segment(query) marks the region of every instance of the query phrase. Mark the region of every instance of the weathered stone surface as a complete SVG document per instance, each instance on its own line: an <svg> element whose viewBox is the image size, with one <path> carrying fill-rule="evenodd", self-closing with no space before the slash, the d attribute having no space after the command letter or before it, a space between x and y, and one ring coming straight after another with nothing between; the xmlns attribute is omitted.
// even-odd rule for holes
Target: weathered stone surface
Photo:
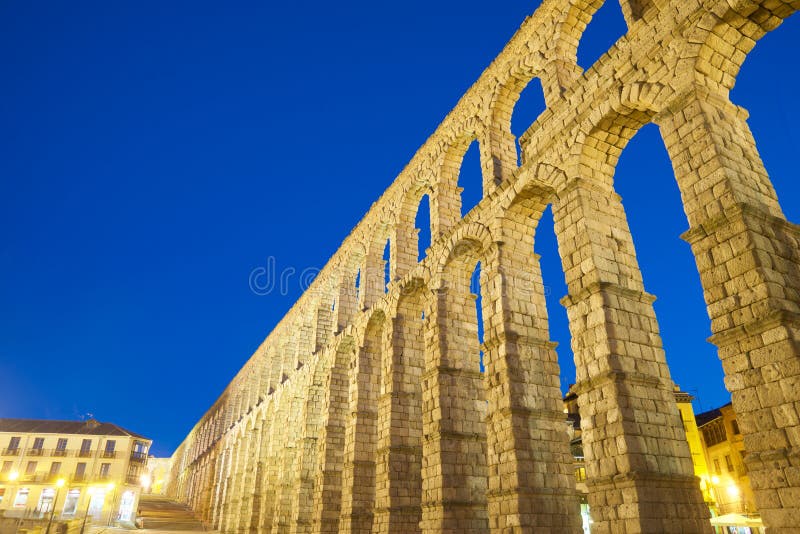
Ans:
<svg viewBox="0 0 800 534"><path fill-rule="evenodd" d="M536 226L545 207L552 205L568 293L563 299L570 321L593 532L710 532L707 513L693 472L650 294L646 294L622 203L614 190L615 165L628 140L646 123L658 123L673 164L690 228L685 235L696 258L713 332L744 438L756 500L769 533L797 531L800 497L800 230L786 221L746 123L747 113L728 100L739 69L755 42L800 7L800 0L621 0L629 30L590 70L582 72L575 59L578 42L600 0L545 0L347 238L303 296L259 348L174 454L171 492L223 532L580 532L578 503L559 390L559 367L549 332L538 258L532 253ZM540 78L548 108L520 139L521 167L509 122L519 94L532 78ZM484 188L482 201L462 219L458 176L464 152L473 140L479 141ZM432 245L420 263L414 220L421 196L430 195ZM471 276L479 261L485 338L480 347ZM383 250L390 242L390 282L385 289Z"/></svg>

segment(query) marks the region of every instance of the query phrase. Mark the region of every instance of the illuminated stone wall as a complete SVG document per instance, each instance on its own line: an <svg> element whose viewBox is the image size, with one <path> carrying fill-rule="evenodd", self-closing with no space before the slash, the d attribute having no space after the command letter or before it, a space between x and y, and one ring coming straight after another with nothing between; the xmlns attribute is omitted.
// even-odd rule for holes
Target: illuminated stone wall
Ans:
<svg viewBox="0 0 800 534"><path fill-rule="evenodd" d="M770 533L795 531L800 513L800 348L800 231L784 217L746 121L747 113L728 99L740 67L757 40L800 7L800 0L621 0L629 31L585 73L576 63L577 44L600 0L544 0L346 239L310 287L259 348L174 454L171 493L195 508L213 527L225 532L580 532L580 520L559 386L559 367L549 330L538 258L532 253L536 227L543 210L551 204L569 293L563 299L569 318L594 532L710 532L707 509L695 478L650 295L645 292L623 206L614 190L615 165L628 140L646 123L657 123L671 158L690 227L685 236L695 255L716 343L748 452L747 463L758 507ZM521 167L509 121L519 94L532 78L540 78L548 108L520 138ZM464 152L473 140L479 141L484 199L462 219L458 175ZM422 195L430 197L432 244L420 263L414 220ZM468 279L479 261L485 338L479 347L476 308ZM390 282L384 291L383 250L390 242ZM485 372L479 370L479 350L484 350Z"/></svg>

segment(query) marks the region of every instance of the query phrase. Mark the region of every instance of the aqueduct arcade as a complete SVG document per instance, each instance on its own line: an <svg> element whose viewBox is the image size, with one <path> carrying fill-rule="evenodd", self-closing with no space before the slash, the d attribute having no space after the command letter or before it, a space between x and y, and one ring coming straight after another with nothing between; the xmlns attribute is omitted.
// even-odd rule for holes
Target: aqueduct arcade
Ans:
<svg viewBox="0 0 800 534"><path fill-rule="evenodd" d="M222 532L553 532L582 532L563 409L558 360L550 337L539 258L533 253L537 224L545 208L551 206L568 293L563 299L569 319L594 532L710 532L709 515L695 477L650 294L645 291L624 209L614 183L615 165L628 142L643 125L657 123L672 163L690 229L683 235L694 253L713 333L748 453L746 462L767 532L798 532L800 489L800 230L785 218L746 121L747 113L728 98L740 67L755 43L800 7L800 0L620 0L629 31L585 73L576 63L579 39L602 0L544 0L355 228L300 299L257 350L174 454L172 492ZM457 176L465 150L475 140L480 145L483 199L463 217ZM518 140L511 132L511 116L520 93L534 77L542 82L547 108ZM415 219L422 197L429 199L431 244L420 261ZM479 264L483 338L480 342L472 276ZM387 285L384 249L390 248Z"/></svg>

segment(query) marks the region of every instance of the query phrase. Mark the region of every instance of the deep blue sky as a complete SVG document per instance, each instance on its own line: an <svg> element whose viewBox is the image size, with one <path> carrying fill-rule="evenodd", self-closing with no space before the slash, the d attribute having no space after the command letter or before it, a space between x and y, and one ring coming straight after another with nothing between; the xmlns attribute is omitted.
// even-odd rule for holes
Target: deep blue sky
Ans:
<svg viewBox="0 0 800 534"><path fill-rule="evenodd" d="M287 294L255 295L248 287L249 272L275 257L277 269L320 267L535 7L537 2L509 0L494 5L470 0L406 1L399 4L361 1L296 3L180 1L116 1L42 2L14 0L0 4L0 280L0 417L76 418L89 413L154 438L155 453L169 455L298 296L301 288L295 278ZM709 331L697 274L688 246L677 237L687 228L671 168L656 128L650 125L634 138L618 166L617 185L626 205L648 290L659 297L656 306L675 381L698 396L701 410L728 402L714 349L705 340ZM800 189L793 159L798 154L797 56L800 22L792 19L760 43L743 68L733 99L751 111L751 125L790 221L800 221ZM565 385L574 377L565 314L557 302L565 290L549 217L536 235L551 302L553 338L559 342ZM618 5L609 1L589 28L579 51L581 65L588 66L624 31ZM523 96L512 127L520 134L541 109L540 89L534 84ZM464 162L465 202L475 202L478 166L474 148Z"/></svg>

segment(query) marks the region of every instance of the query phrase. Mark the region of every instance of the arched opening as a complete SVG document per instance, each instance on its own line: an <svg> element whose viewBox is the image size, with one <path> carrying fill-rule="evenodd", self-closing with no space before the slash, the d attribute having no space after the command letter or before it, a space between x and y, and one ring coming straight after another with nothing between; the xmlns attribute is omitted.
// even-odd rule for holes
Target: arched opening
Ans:
<svg viewBox="0 0 800 534"><path fill-rule="evenodd" d="M481 262L479 261L476 265L470 278L470 292L473 296L475 300L477 333L479 349L479 368L481 373L485 372L483 345L484 341L483 303L483 299L481 291Z"/></svg>
<svg viewBox="0 0 800 534"><path fill-rule="evenodd" d="M628 29L620 4L618 0L604 0L601 6L597 8L598 1L588 2L581 16L590 19L580 39L577 54L577 64L587 71L603 55L626 33Z"/></svg>
<svg viewBox="0 0 800 534"><path fill-rule="evenodd" d="M777 193L779 201L788 221L800 222L800 182L797 178L796 163L797 149L800 145L800 108L797 104L797 89L800 85L800 63L795 49L800 41L800 16L794 15L783 22L780 27L761 38L746 58L740 69L730 94L731 101L749 111L748 123L756 141L758 150Z"/></svg>
<svg viewBox="0 0 800 534"><path fill-rule="evenodd" d="M658 319L663 346L676 384L695 395L698 407L716 408L729 402L729 394L724 388L722 368L716 353L717 348L706 340L711 335L703 292L691 248L680 236L688 228L680 194L669 157L657 126L648 123L636 133L627 144L616 165L614 176L614 189L621 196L646 289L657 297L654 306Z"/></svg>
<svg viewBox="0 0 800 534"><path fill-rule="evenodd" d="M546 109L546 104L541 82L538 78L533 78L524 88L521 92L514 106L510 121L510 130L515 139L515 145L517 152L517 165L522 165L522 150L519 144L519 139Z"/></svg>
<svg viewBox="0 0 800 534"><path fill-rule="evenodd" d="M460 189L461 207L461 217L465 216L472 209L483 199L483 176L481 167L479 142L475 140L470 145L464 154L461 161L458 178L458 188Z"/></svg>
<svg viewBox="0 0 800 534"><path fill-rule="evenodd" d="M382 257L383 261L383 276L382 293L384 294L388 293L389 288L389 284L391 280L391 245L390 240L387 240L384 248Z"/></svg>
<svg viewBox="0 0 800 534"><path fill-rule="evenodd" d="M415 229L417 236L417 261L420 262L426 257L426 252L431 244L431 215L429 194L424 194L419 202L415 218Z"/></svg>

